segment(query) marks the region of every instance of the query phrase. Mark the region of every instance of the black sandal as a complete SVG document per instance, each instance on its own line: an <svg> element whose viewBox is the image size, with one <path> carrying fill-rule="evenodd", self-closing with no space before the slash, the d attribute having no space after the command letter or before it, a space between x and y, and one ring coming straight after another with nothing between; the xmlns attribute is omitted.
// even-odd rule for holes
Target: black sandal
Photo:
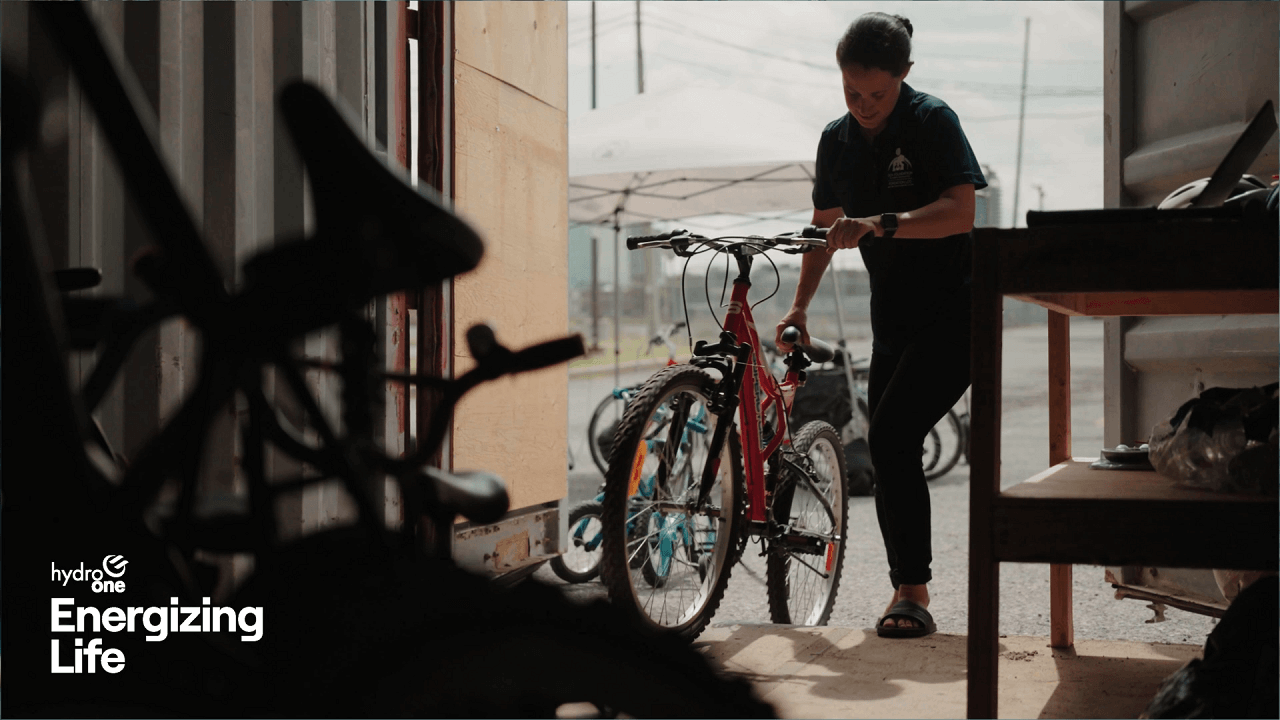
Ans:
<svg viewBox="0 0 1280 720"><path fill-rule="evenodd" d="M925 607L915 602L908 600L900 600L881 618L877 625L877 636L889 638L916 638L928 636L936 631L936 625L932 617ZM919 622L922 626L910 627L887 627L883 624L885 620L891 618L896 619L900 618L911 619Z"/></svg>

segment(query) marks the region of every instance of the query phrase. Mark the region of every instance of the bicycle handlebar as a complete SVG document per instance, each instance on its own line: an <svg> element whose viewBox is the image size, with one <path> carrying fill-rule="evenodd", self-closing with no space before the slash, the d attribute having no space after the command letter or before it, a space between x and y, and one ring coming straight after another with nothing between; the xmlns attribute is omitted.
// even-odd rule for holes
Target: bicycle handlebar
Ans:
<svg viewBox="0 0 1280 720"><path fill-rule="evenodd" d="M758 235L709 237L691 233L686 230L675 230L657 235L629 237L626 242L628 250L634 250L651 248L672 249L681 255L687 254L689 246L694 245L710 246L717 250L744 244L763 246L767 249L784 248L783 252L800 253L807 252L815 248L825 248L827 228L818 228L811 225L796 233L786 233L773 236L762 236Z"/></svg>

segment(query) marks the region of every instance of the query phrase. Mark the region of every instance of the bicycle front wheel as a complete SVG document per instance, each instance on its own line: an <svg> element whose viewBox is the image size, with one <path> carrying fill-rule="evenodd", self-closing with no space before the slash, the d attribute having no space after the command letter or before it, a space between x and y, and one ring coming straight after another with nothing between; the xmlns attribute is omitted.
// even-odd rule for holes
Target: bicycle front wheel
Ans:
<svg viewBox="0 0 1280 720"><path fill-rule="evenodd" d="M741 452L734 427L730 424L720 456L710 457L710 443L718 421L708 407L714 381L704 370L679 364L655 374L631 401L617 434L606 477L602 520L604 536L601 575L613 603L639 620L641 625L652 632L688 639L698 636L718 608L728 581L744 505ZM704 475L710 475L709 486L704 487Z"/></svg>
<svg viewBox="0 0 1280 720"><path fill-rule="evenodd" d="M773 516L777 524L787 526L787 533L773 542L768 553L766 580L771 618L774 623L801 625L825 625L829 618L837 595L846 542L847 520L847 492L843 448L835 428L823 421L811 421L803 426L793 440L793 450L799 457L800 469L791 469L774 501Z"/></svg>
<svg viewBox="0 0 1280 720"><path fill-rule="evenodd" d="M580 503L572 509L568 521L568 531L567 546L563 554L556 557L550 561L551 568L558 577L569 583L586 583L598 577L602 541L600 517L602 513L602 504L592 500Z"/></svg>
<svg viewBox="0 0 1280 720"><path fill-rule="evenodd" d="M627 406L627 399L611 392L596 407L589 422L587 430L590 453L594 463L602 475L607 474L608 460L615 433Z"/></svg>

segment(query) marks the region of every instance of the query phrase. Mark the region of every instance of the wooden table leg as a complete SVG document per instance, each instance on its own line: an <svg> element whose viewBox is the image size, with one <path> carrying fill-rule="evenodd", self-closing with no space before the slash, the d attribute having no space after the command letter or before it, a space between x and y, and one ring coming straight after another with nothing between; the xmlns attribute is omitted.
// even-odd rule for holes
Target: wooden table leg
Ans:
<svg viewBox="0 0 1280 720"><path fill-rule="evenodd" d="M1050 564L1050 594L1051 610L1050 645L1055 648L1070 648L1074 642L1073 610L1072 565Z"/></svg>
<svg viewBox="0 0 1280 720"><path fill-rule="evenodd" d="M973 265L971 466L970 471L970 526L967 709L968 718L994 718L997 712L998 684L997 668L999 604L999 565L994 556L992 505L1000 487L1000 456L1002 328L1003 297L998 290L998 260L995 241L980 237L975 240Z"/></svg>
<svg viewBox="0 0 1280 720"><path fill-rule="evenodd" d="M1069 317L1051 310L1048 314L1049 434L1049 465L1054 466L1071 458L1070 336ZM1066 648L1073 646L1072 565L1050 565L1050 587L1051 647Z"/></svg>

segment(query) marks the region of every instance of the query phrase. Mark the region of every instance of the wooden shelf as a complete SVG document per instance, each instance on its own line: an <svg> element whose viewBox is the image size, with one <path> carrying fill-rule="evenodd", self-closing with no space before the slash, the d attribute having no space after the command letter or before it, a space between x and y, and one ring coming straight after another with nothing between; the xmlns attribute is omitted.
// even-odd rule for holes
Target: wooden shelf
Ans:
<svg viewBox="0 0 1280 720"><path fill-rule="evenodd" d="M1002 562L1050 563L1050 642L1055 648L1073 645L1071 565L1082 564L1277 570L1280 509L1276 499L1210 493L1180 486L1154 472L1091 470L1087 459L1070 459L1070 347L1068 315L1103 316L1266 314L1280 313L1280 248L1274 228L1235 220L1168 222L977 230L973 247L973 360L970 499L968 717L996 717L997 705L999 566ZM1052 467L1011 488L1000 490L1002 310L1006 295L1049 308L1049 451Z"/></svg>
<svg viewBox="0 0 1280 720"><path fill-rule="evenodd" d="M1170 292L1144 292L1031 293L1007 295L1015 299L1039 305L1053 311L1072 316L1112 317L1140 315L1200 315L1267 314L1280 312L1280 290L1244 290L1232 292L1210 291Z"/></svg>
<svg viewBox="0 0 1280 720"><path fill-rule="evenodd" d="M1152 471L1095 470L1088 467L1093 459L1076 459L1058 465L1000 493L992 502L992 548L996 561L1076 564L1277 569L1280 524L1275 499L1243 494L1222 494L1184 487Z"/></svg>
<svg viewBox="0 0 1280 720"><path fill-rule="evenodd" d="M1254 495L1231 493L1219 493L1183 486L1170 479L1148 470L1100 470L1089 467L1098 458L1074 458L1069 461L1051 467L1020 483L1002 491L997 501L1032 499L1076 501L1099 500L1175 501L1232 505L1240 503L1271 505L1276 499Z"/></svg>

